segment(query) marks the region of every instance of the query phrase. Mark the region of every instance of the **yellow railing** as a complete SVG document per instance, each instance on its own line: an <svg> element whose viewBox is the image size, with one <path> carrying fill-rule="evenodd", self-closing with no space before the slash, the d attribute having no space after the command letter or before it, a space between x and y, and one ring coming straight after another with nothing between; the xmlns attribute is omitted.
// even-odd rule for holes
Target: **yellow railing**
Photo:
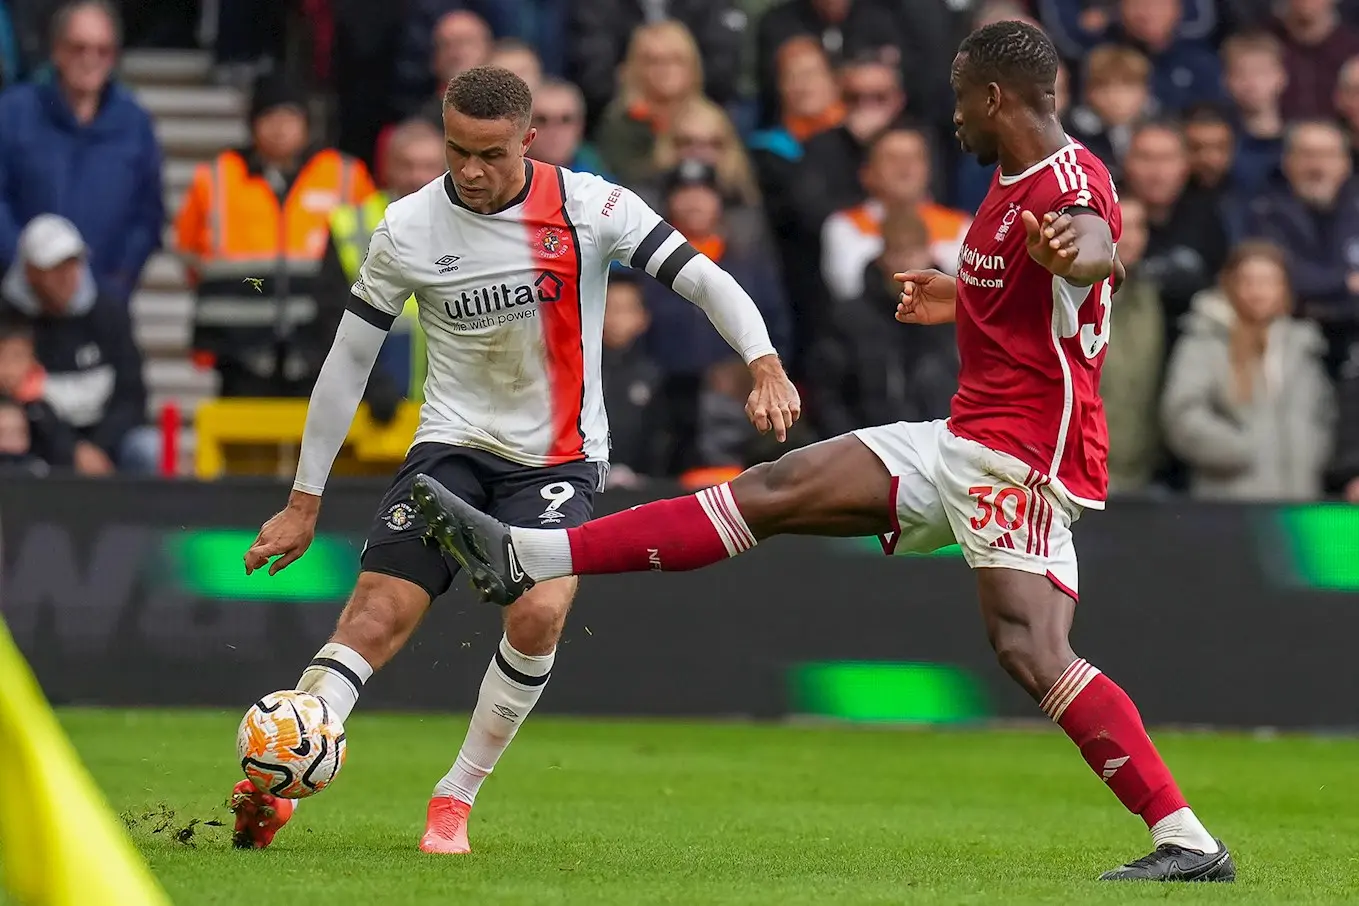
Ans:
<svg viewBox="0 0 1359 906"><path fill-rule="evenodd" d="M195 413L195 474L202 479L214 479L230 474L269 474L290 475L295 467L306 417L307 401L302 399L236 399L217 399L200 405ZM403 402L392 422L384 426L374 421L366 405L361 406L332 474L339 475L389 474L402 462L418 424L419 403Z"/></svg>

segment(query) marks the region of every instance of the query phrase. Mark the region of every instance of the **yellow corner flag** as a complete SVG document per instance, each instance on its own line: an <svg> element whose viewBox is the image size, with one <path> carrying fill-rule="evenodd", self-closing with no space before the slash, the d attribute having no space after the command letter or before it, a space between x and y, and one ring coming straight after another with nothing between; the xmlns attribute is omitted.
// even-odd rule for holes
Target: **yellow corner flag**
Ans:
<svg viewBox="0 0 1359 906"><path fill-rule="evenodd" d="M24 658L0 618L0 866L4 867L0 878L21 906L89 906L106 903L121 906L168 906L169 902L94 784L59 725Z"/></svg>

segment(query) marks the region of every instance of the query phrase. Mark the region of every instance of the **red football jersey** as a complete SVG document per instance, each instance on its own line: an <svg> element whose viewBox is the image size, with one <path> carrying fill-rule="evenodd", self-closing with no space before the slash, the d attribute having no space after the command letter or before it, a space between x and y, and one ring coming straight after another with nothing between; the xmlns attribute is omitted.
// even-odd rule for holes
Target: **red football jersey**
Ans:
<svg viewBox="0 0 1359 906"><path fill-rule="evenodd" d="M1108 280L1090 287L1076 287L1054 276L1028 256L1021 211L1029 210L1041 221L1044 214L1072 207L1087 207L1107 220L1116 243L1121 234L1121 216L1112 179L1102 161L1074 140L1057 153L1014 176L997 175L966 236L959 258L957 284L957 339L961 363L959 390L952 400L950 427L956 434L1015 457L1046 476L1080 505L1101 509L1106 496L1108 436L1099 384L1109 327L1112 286Z"/></svg>

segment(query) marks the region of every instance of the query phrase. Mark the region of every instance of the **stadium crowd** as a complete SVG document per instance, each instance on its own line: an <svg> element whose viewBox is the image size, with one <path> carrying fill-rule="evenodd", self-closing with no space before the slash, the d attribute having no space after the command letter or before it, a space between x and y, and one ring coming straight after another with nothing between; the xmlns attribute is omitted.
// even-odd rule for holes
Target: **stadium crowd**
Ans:
<svg viewBox="0 0 1359 906"><path fill-rule="evenodd" d="M946 417L958 366L951 328L895 324L893 271L931 266L952 272L963 235L993 173L960 154L951 130L950 64L955 43L973 26L1005 17L1039 21L1065 57L1057 98L1071 134L1104 158L1117 178L1125 225L1119 252L1130 278L1116 298L1104 378L1113 494L1176 493L1230 499L1359 499L1359 59L1359 2L1342 0L734 0L217 0L212 40L218 80L249 87L249 143L199 167L180 210L162 209L162 156L151 117L115 77L124 46L192 46L201 40L200 8L177 0L53 3L48 0L0 0L0 459L34 472L71 467L84 474L154 470L157 450L127 303L169 220L175 249L191 267L197 294L193 340L197 362L218 372L223 396L305 396L322 361L370 234L386 204L442 174L441 87L462 69L490 62L514 69L534 90L535 158L602 175L635 190L754 297L808 404L796 444L868 424ZM609 286L603 366L617 483L736 468L772 455L741 414L749 377L699 310L648 277L619 268ZM419 325L403 317L367 390L377 419L421 392Z"/></svg>

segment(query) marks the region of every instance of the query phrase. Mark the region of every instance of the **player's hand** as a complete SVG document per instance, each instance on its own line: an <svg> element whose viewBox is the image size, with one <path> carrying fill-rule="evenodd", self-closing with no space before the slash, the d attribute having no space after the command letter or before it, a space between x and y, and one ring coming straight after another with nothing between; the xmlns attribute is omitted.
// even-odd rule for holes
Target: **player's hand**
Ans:
<svg viewBox="0 0 1359 906"><path fill-rule="evenodd" d="M255 541L243 556L247 576L269 563L269 575L274 575L300 558L306 551L314 538L320 498L294 490L285 508L264 523Z"/></svg>
<svg viewBox="0 0 1359 906"><path fill-rule="evenodd" d="M1025 227L1028 253L1038 263L1056 276L1065 277L1069 274L1077 258L1077 235L1071 215L1050 212L1044 215L1041 223L1032 212L1025 210L1020 213Z"/></svg>
<svg viewBox="0 0 1359 906"><path fill-rule="evenodd" d="M894 274L894 279L902 284L902 290L895 314L895 319L903 323L931 325L955 321L956 289L955 279L937 270L928 269L910 271Z"/></svg>
<svg viewBox="0 0 1359 906"><path fill-rule="evenodd" d="M768 355L751 362L750 367L755 382L746 406L747 417L762 435L772 430L780 443L786 440L788 431L801 415L801 404L798 392L787 376L777 356Z"/></svg>

